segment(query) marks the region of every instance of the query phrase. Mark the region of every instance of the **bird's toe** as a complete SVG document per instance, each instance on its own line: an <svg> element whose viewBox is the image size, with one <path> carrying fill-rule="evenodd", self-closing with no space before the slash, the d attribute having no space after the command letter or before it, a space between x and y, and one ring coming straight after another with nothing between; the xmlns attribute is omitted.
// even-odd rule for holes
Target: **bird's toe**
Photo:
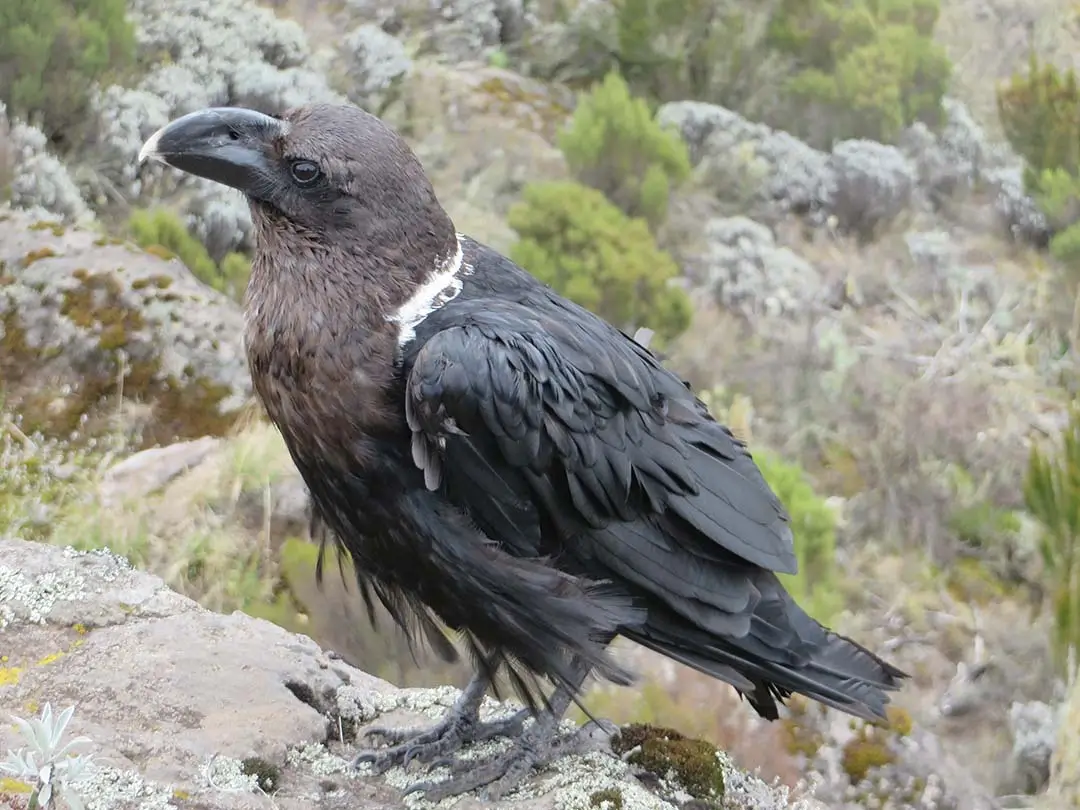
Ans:
<svg viewBox="0 0 1080 810"><path fill-rule="evenodd" d="M386 727L377 727L365 730L364 738L376 738L389 747L358 751L352 761L353 768L369 763L374 773L381 774L395 766L408 767L413 761L424 764L435 762L442 764L455 763L457 754L467 745L500 737L519 735L529 714L526 709L506 717L490 721L481 721L472 715L452 710L440 721L432 727L397 729Z"/></svg>
<svg viewBox="0 0 1080 810"><path fill-rule="evenodd" d="M545 718L522 734L510 749L480 760L460 759L444 759L436 762L433 769L443 767L450 771L448 778L441 780L428 780L414 784L406 790L406 794L423 792L425 800L436 803L446 798L476 791L483 802L496 801L515 791L536 771L543 769L559 758L582 750L590 738L581 731L559 736L555 734L555 725L551 718Z"/></svg>

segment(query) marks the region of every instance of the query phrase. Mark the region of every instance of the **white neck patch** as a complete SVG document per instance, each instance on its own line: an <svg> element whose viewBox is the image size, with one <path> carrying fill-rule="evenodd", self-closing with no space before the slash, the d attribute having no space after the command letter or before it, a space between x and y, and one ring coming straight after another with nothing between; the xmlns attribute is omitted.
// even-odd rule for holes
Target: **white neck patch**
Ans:
<svg viewBox="0 0 1080 810"><path fill-rule="evenodd" d="M396 312L387 316L387 320L398 323L400 327L398 342L399 347L404 347L414 339L416 329L424 319L461 294L464 285L463 276L468 276L472 268L463 262L463 253L459 234L457 238L455 252L445 261L438 266L435 271Z"/></svg>

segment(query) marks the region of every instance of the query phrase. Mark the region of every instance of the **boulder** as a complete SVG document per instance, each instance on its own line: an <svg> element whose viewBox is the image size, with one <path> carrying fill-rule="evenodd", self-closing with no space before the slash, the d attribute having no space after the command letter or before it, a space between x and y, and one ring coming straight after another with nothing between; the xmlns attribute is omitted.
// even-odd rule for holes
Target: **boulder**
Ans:
<svg viewBox="0 0 1080 810"><path fill-rule="evenodd" d="M455 688L400 689L350 666L306 637L238 612L228 615L208 612L108 551L85 553L34 543L0 539L0 707L21 718L35 717L47 704L56 712L75 706L64 740L84 735L89 740L76 750L93 758L76 787L91 810L149 808L193 810L348 808L352 810L432 807L417 796L403 801L399 789L418 776L395 767L381 778L346 766L358 736L372 720L391 727L432 721L458 696ZM482 803L471 794L456 802L456 807L585 810L606 805L642 810L697 806L665 774L647 774L609 752L607 735L597 733L595 751L563 758L503 803ZM786 789L771 786L735 768L724 754L716 751L716 765L724 781L724 800L707 805L734 810L822 809L813 800L790 801ZM9 777L0 781L0 805L25 806L26 781ZM27 745L12 724L0 724L0 752L23 750ZM511 712L511 707L488 700L484 713Z"/></svg>
<svg viewBox="0 0 1080 810"><path fill-rule="evenodd" d="M122 403L145 407L125 420L141 446L224 433L242 411L252 392L242 345L243 319L238 305L195 279L183 264L86 229L71 228L9 209L0 212L0 380L5 409L20 414L22 431L67 439L73 434L92 436L106 428Z"/></svg>
<svg viewBox="0 0 1080 810"><path fill-rule="evenodd" d="M564 158L555 145L556 135L568 120L575 100L570 92L495 67L475 65L449 66L418 61L411 72L398 85L398 99L385 110L384 118L406 137L425 167L437 194L460 230L501 251L507 251L516 239L506 222L507 210L519 199L524 186L531 181L564 179L568 174Z"/></svg>
<svg viewBox="0 0 1080 810"><path fill-rule="evenodd" d="M1064 810L1080 807L1080 679L1076 679L1072 684L1068 700L1062 710L1057 742L1051 761L1051 775L1047 798L1051 803L1047 806Z"/></svg>

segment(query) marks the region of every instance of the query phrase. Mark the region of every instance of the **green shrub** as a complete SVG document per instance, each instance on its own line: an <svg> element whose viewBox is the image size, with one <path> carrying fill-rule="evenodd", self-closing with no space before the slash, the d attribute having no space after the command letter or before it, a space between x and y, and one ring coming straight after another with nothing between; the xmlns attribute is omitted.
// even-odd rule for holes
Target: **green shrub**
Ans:
<svg viewBox="0 0 1080 810"><path fill-rule="evenodd" d="M599 190L631 217L642 217L654 228L666 217L670 188L684 181L691 171L688 150L679 134L665 129L655 120L645 100L631 96L628 85L617 73L610 73L581 98L569 127L559 135L559 145L575 177L583 183Z"/></svg>
<svg viewBox="0 0 1080 810"><path fill-rule="evenodd" d="M1035 446L1030 453L1028 470L1024 483L1025 506L1042 527L1041 549L1048 592L1054 614L1054 642L1061 664L1067 660L1069 648L1080 651L1080 410L1075 403L1069 424L1063 432L1057 453L1046 453Z"/></svg>
<svg viewBox="0 0 1080 810"><path fill-rule="evenodd" d="M1007 139L1016 151L1027 163L1025 181L1029 191L1038 189L1048 170L1062 170L1074 177L1080 174L1080 90L1075 72L1071 70L1059 70L1052 65L1042 65L1033 51L1027 72L1014 74L1007 84L998 88L997 99L1000 120Z"/></svg>
<svg viewBox="0 0 1080 810"><path fill-rule="evenodd" d="M1063 168L1045 169L1035 178L1033 191L1036 202L1046 216L1053 233L1049 246L1050 254L1064 265L1069 274L1069 281L1080 282L1080 177Z"/></svg>
<svg viewBox="0 0 1080 810"><path fill-rule="evenodd" d="M164 209L134 211L128 221L128 228L136 242L144 248L164 258L176 257L199 279L217 290L238 298L245 288L250 269L250 260L241 253L228 253L219 264L214 262L203 244L189 232L177 215Z"/></svg>
<svg viewBox="0 0 1080 810"><path fill-rule="evenodd" d="M571 181L532 184L526 187L522 200L511 208L508 222L521 238L510 250L510 257L543 282L627 332L642 326L655 330L658 345L686 330L691 318L691 306L685 291L671 283L680 273L675 261L658 247L644 220L629 218L598 191Z"/></svg>
<svg viewBox="0 0 1080 810"><path fill-rule="evenodd" d="M127 18L125 0L3 0L0 4L0 99L6 103L11 115L38 123L56 146L67 146L77 141L85 131L90 115L90 94L95 85L113 80L134 62L136 43L133 27Z"/></svg>
<svg viewBox="0 0 1080 810"><path fill-rule="evenodd" d="M764 75L775 67L761 46L770 3L746 4L722 3L711 0L613 0L609 31L579 32L583 39L577 61L593 64L591 77L597 79L615 69L626 79L635 94L658 102L695 99L739 109L754 106L754 101L770 94Z"/></svg>
<svg viewBox="0 0 1080 810"><path fill-rule="evenodd" d="M1030 172L1031 177L1030 190L1040 208L1046 216L1051 227L1055 232L1065 228L1080 220L1080 177L1075 173L1062 167L1044 169L1038 173Z"/></svg>
<svg viewBox="0 0 1080 810"><path fill-rule="evenodd" d="M941 100L951 76L951 65L942 47L931 38L939 10L937 0L867 0L852 2L836 0L785 0L770 19L766 43L792 59L797 69L784 88L793 103L802 108L791 129L818 146L827 147L835 139L866 138L889 143L906 127L918 121L934 126L941 120Z"/></svg>
<svg viewBox="0 0 1080 810"><path fill-rule="evenodd" d="M766 480L789 512L799 569L796 575L781 574L780 578L803 609L819 621L827 623L843 603L837 588L837 578L835 564L835 515L822 498L816 494L803 469L798 465L786 462L770 452L755 449L754 459Z"/></svg>

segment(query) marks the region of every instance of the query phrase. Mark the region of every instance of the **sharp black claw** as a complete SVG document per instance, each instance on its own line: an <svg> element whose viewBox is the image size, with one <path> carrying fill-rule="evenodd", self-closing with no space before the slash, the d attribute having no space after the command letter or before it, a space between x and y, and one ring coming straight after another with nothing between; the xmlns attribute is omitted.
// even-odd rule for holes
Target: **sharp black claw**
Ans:
<svg viewBox="0 0 1080 810"><path fill-rule="evenodd" d="M429 781L425 781L423 782L417 782L410 785L402 791L402 797L417 793L422 792L426 794L437 784Z"/></svg>
<svg viewBox="0 0 1080 810"><path fill-rule="evenodd" d="M452 769L458 761L453 757L445 756L433 760L430 764L431 769L434 770L442 768Z"/></svg>
<svg viewBox="0 0 1080 810"><path fill-rule="evenodd" d="M405 752L402 762L402 768L408 768L409 764L415 759L424 762L425 747L421 745L411 745Z"/></svg>

